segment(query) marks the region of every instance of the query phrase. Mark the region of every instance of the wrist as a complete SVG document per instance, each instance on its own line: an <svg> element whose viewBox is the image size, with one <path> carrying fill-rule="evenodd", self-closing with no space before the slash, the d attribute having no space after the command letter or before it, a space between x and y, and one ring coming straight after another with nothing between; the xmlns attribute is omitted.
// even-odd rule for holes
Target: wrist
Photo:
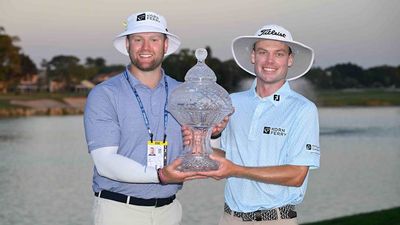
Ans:
<svg viewBox="0 0 400 225"><path fill-rule="evenodd" d="M234 165L231 172L230 176L237 177L239 177L237 178L244 176L242 175L246 173L243 171L247 168L245 167L243 167L238 165Z"/></svg>
<svg viewBox="0 0 400 225"><path fill-rule="evenodd" d="M158 170L157 168L157 173L158 179L160 184L165 185L163 184L167 184L165 175L163 174L165 173L163 173L161 168L159 168Z"/></svg>

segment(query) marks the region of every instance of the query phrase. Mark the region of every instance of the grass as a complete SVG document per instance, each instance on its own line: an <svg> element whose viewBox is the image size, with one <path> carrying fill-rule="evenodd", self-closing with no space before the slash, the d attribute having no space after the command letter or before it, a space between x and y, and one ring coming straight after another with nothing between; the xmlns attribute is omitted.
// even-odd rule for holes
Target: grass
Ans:
<svg viewBox="0 0 400 225"><path fill-rule="evenodd" d="M342 106L400 106L400 91L396 90L369 89L364 90L360 89L356 90L349 91L327 90L323 90L317 91L317 105L322 106L331 106L333 107Z"/></svg>
<svg viewBox="0 0 400 225"><path fill-rule="evenodd" d="M11 105L9 102L9 100L4 100L0 99L0 109L6 109L15 108L15 106Z"/></svg>
<svg viewBox="0 0 400 225"><path fill-rule="evenodd" d="M328 220L317 222L301 224L304 225L400 225L400 207L395 208L384 210L368 213L359 214L351 216L349 216Z"/></svg>

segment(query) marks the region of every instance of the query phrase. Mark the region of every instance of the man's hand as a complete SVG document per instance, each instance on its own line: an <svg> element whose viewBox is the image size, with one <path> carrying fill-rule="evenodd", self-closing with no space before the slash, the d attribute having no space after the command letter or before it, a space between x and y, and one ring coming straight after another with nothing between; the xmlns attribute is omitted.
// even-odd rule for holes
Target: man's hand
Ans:
<svg viewBox="0 0 400 225"><path fill-rule="evenodd" d="M240 167L218 154L214 154L210 155L210 158L218 162L219 166L218 170L202 172L198 172L198 176L199 175L207 177L211 177L217 180L218 180L233 176L235 173Z"/></svg>
<svg viewBox="0 0 400 225"><path fill-rule="evenodd" d="M221 122L217 124L213 127L211 137L219 137L221 133L225 128L228 122L229 122L229 118L231 114L229 115L224 117L224 118Z"/></svg>
<svg viewBox="0 0 400 225"><path fill-rule="evenodd" d="M191 144L193 136L191 130L188 126L184 125L183 125L181 129L182 130L183 142L184 145L187 146Z"/></svg>
<svg viewBox="0 0 400 225"><path fill-rule="evenodd" d="M159 178L161 183L163 184L172 183L181 183L185 181L196 179L201 179L206 177L198 175L198 172L182 172L178 170L178 168L181 164L182 163L182 159L180 158L175 159L170 165L164 167L158 171Z"/></svg>
<svg viewBox="0 0 400 225"><path fill-rule="evenodd" d="M218 138L227 125L227 124L229 121L230 116L234 113L234 109L233 112L226 116L224 118L221 122L217 124L212 128L212 132L211 137L214 138ZM188 126L184 125L183 125L181 129L182 130L183 144L186 146L191 145L192 139L193 139L193 135L191 130Z"/></svg>

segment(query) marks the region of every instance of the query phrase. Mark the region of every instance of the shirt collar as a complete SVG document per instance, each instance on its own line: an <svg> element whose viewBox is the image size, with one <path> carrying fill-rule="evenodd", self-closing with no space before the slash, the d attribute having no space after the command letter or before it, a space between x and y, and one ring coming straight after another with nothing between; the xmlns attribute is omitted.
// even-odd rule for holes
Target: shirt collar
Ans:
<svg viewBox="0 0 400 225"><path fill-rule="evenodd" d="M130 82L133 87L142 86L144 85L131 73L129 69L129 65L127 65L125 70L128 75L128 78ZM166 75L163 69L161 69L161 73L162 75L159 84L158 83L157 87L165 87L164 76L167 76Z"/></svg>
<svg viewBox="0 0 400 225"><path fill-rule="evenodd" d="M270 102L274 105L278 105L279 104L283 101L290 95L292 91L288 82L289 81L285 81L285 82L280 89L279 89L274 93L269 96L262 98L257 94L256 89L256 83L257 79L255 79L249 91L252 96L262 102Z"/></svg>

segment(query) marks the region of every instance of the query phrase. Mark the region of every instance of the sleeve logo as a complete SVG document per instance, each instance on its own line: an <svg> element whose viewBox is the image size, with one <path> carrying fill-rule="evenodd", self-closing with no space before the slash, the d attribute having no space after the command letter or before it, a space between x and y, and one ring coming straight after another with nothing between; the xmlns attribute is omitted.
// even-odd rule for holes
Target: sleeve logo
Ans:
<svg viewBox="0 0 400 225"><path fill-rule="evenodd" d="M307 145L305 146L307 151L318 152L319 154L320 150L320 147L316 145L309 144L305 144Z"/></svg>

